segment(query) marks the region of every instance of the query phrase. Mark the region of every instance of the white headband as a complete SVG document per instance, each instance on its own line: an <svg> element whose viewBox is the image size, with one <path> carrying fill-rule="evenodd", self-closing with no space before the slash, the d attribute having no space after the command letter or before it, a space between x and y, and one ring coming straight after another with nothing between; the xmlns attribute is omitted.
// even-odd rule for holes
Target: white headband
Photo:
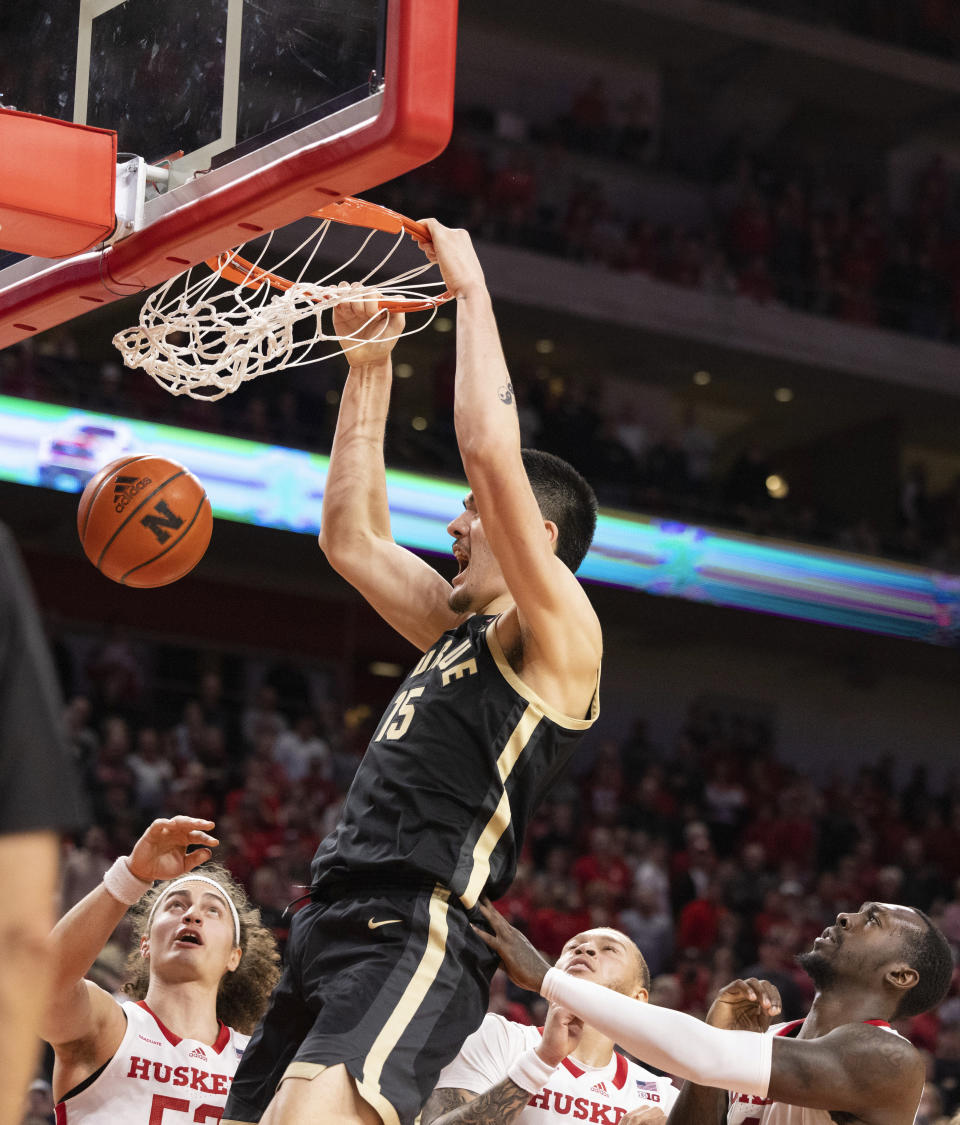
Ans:
<svg viewBox="0 0 960 1125"><path fill-rule="evenodd" d="M175 880L158 896L151 909L147 922L147 931L151 927L154 915L161 901L172 891L183 884L193 882L201 882L211 885L223 897L230 909L233 918L235 935L235 945L240 946L240 923L238 913L235 905L223 886L215 880L207 876L198 874L189 874Z"/></svg>

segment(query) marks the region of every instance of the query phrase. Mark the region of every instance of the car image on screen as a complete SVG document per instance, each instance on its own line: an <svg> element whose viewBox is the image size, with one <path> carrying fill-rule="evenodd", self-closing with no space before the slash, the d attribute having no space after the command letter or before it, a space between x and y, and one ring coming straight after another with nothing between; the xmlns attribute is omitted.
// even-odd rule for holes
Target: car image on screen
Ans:
<svg viewBox="0 0 960 1125"><path fill-rule="evenodd" d="M112 420L94 418L89 415L74 415L65 421L39 443L37 468L38 484L64 491L80 491L101 467L129 451L132 446L132 433L128 427Z"/></svg>

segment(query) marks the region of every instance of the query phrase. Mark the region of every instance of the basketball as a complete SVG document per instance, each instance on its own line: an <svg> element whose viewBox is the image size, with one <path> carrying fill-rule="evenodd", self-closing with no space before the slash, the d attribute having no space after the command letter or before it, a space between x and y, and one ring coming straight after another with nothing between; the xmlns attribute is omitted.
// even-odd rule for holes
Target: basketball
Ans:
<svg viewBox="0 0 960 1125"><path fill-rule="evenodd" d="M158 456L136 455L118 458L105 466L85 485L77 515L79 537L87 557L105 576L121 584L137 587L156 587L172 583L191 571L203 556L210 541L212 529L212 510L203 486L182 464Z"/></svg>

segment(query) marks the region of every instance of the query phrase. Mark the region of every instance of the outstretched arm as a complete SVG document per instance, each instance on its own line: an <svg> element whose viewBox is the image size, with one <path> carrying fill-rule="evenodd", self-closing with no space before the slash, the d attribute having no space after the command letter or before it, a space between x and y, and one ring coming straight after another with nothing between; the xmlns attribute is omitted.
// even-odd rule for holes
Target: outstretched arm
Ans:
<svg viewBox="0 0 960 1125"><path fill-rule="evenodd" d="M562 683L558 686L561 696L571 680L592 690L601 654L600 626L589 600L572 572L554 555L555 525L546 526L523 466L518 418L513 388L505 362L490 296L476 252L467 231L449 229L432 219L426 221L433 243L423 246L427 256L438 263L448 288L457 298L457 369L455 389L455 425L461 458L490 545L517 606L521 635L532 638L540 659Z"/></svg>
<svg viewBox="0 0 960 1125"><path fill-rule="evenodd" d="M459 621L446 605L451 586L428 564L395 542L391 532L383 446L392 381L392 350L405 321L402 314L379 312L375 295L339 304L333 312L337 333L369 341L345 345L350 367L340 406L323 501L320 546L333 568L344 577L392 627L423 651L443 632Z"/></svg>
<svg viewBox="0 0 960 1125"><path fill-rule="evenodd" d="M53 978L51 997L41 1028L41 1036L54 1046L59 1057L78 1056L88 1060L99 1059L89 1072L112 1054L124 1033L125 1021L122 1011L111 995L84 977L129 908L102 884L82 899L57 923L51 935ZM217 840L206 831L214 826L211 821L179 816L154 821L135 845L129 858L117 862L125 865L135 887L138 879L142 894L156 881L185 874L209 858ZM187 855L187 846L201 845Z"/></svg>
<svg viewBox="0 0 960 1125"><path fill-rule="evenodd" d="M918 1052L907 1041L869 1024L846 1024L821 1037L808 1040L763 1036L751 1031L715 1029L686 1014L649 1005L550 968L525 939L487 902L480 906L494 933L477 932L500 956L509 975L519 984L572 1011L640 1059L697 1085L734 1090L791 1105L855 1114L870 1125L911 1125L923 1084L923 1064Z"/></svg>

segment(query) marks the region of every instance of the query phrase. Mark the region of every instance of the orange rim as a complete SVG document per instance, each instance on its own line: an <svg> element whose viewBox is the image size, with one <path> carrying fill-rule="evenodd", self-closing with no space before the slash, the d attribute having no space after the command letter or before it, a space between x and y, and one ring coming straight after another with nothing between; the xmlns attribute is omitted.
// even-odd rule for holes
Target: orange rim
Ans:
<svg viewBox="0 0 960 1125"><path fill-rule="evenodd" d="M346 197L314 211L309 217L335 221L345 225L383 231L392 234L407 233L419 243L430 242L430 236L426 226L388 208L353 197ZM266 284L281 291L288 291L294 283L282 276L260 268L241 256L227 251L214 258L207 259L206 264L225 279L255 290ZM435 297L380 300L379 309L394 312L422 311L437 307L453 297L449 290Z"/></svg>

